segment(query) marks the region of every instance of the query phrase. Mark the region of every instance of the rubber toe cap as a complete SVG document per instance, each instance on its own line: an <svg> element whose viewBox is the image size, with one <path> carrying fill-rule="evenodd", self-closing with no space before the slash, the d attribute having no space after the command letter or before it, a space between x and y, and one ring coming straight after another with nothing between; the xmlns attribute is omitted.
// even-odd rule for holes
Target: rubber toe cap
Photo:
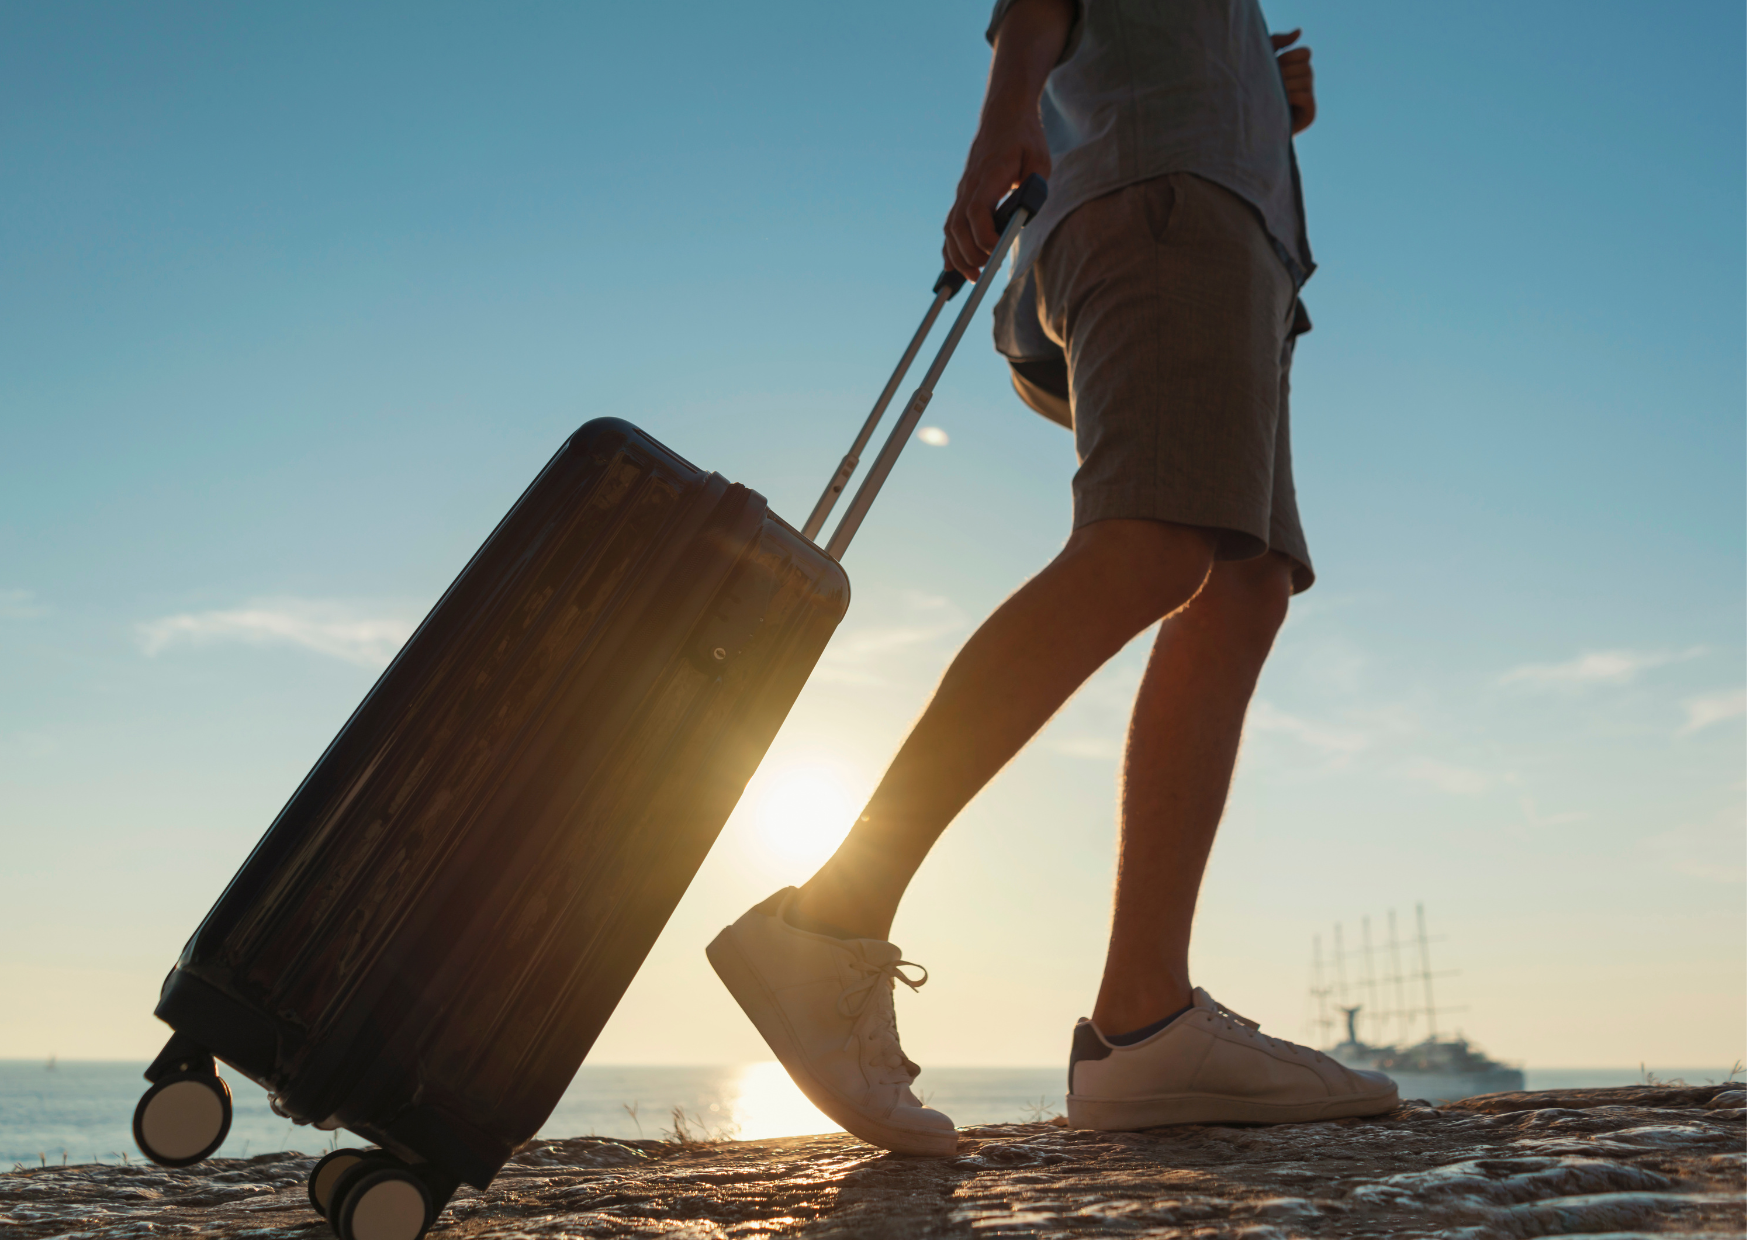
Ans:
<svg viewBox="0 0 1748 1240"><path fill-rule="evenodd" d="M1372 1070L1349 1069L1351 1073L1358 1081L1360 1086L1359 1091L1364 1096L1383 1098L1395 1095L1397 1091L1396 1083L1385 1073Z"/></svg>
<svg viewBox="0 0 1748 1240"><path fill-rule="evenodd" d="M956 1131L953 1121L946 1115L930 1108L902 1106L893 1108L887 1122L896 1127L924 1134L952 1133Z"/></svg>

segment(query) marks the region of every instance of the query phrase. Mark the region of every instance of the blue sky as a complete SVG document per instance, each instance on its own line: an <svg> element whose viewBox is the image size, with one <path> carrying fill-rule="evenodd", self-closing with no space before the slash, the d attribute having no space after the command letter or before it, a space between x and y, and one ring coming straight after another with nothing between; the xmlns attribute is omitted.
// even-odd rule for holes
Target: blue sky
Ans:
<svg viewBox="0 0 1748 1240"><path fill-rule="evenodd" d="M0 1056L147 1056L157 1048L152 996L185 936L404 635L571 428L611 413L803 517L923 308L987 62L979 3L870 6L318 5L0 6L0 683L1 983ZM1538 1064L1725 1065L1743 1053L1743 410L1741 8L1554 4L1266 6L1274 29L1306 25L1322 111L1299 145L1318 271L1294 377L1295 471L1320 583L1299 601L1263 681L1199 917L1197 980L1272 1030L1304 1038L1311 936L1426 901L1456 1024L1497 1054ZM912 446L846 561L857 595L839 638L597 1052L601 1061L728 1062L764 1055L701 957L713 930L830 849L964 634L1059 546L1068 522L1069 438L1015 401L979 324L928 412L951 443ZM909 1051L923 1063L1056 1063L1093 995L1108 904L1115 748L1145 648L1119 656L956 824L919 879L894 934L935 980L901 1010Z"/></svg>

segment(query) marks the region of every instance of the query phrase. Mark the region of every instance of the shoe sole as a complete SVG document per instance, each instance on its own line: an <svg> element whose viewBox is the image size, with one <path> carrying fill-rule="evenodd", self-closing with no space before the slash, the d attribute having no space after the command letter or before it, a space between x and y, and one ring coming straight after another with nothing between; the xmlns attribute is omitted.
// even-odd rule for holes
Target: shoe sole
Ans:
<svg viewBox="0 0 1748 1240"><path fill-rule="evenodd" d="M1306 1122L1383 1114L1401 1105L1395 1091L1386 1097L1360 1097L1291 1104L1263 1102L1212 1095L1182 1094L1123 1100L1101 1100L1067 1095L1067 1121L1071 1128L1113 1131L1125 1131L1181 1124Z"/></svg>
<svg viewBox="0 0 1748 1240"><path fill-rule="evenodd" d="M712 967L804 1095L829 1118L863 1141L902 1155L951 1156L957 1154L957 1131L932 1137L881 1123L849 1105L810 1069L776 999L733 938L731 926L720 933L705 950Z"/></svg>

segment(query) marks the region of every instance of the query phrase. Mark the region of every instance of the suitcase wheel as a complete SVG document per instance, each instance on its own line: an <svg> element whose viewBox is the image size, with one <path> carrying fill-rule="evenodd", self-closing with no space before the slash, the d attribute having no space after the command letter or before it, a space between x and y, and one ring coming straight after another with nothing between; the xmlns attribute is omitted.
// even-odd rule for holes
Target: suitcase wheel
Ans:
<svg viewBox="0 0 1748 1240"><path fill-rule="evenodd" d="M341 1175L332 1198L330 1220L341 1240L418 1240L435 1219L436 1209L430 1189L414 1169L389 1158L366 1158Z"/></svg>
<svg viewBox="0 0 1748 1240"><path fill-rule="evenodd" d="M311 1171L307 1184L308 1195L312 1206L322 1217L327 1218L335 1190L342 1176L367 1157L380 1151L352 1148L341 1148L332 1151L319 1160Z"/></svg>
<svg viewBox="0 0 1748 1240"><path fill-rule="evenodd" d="M133 1115L133 1135L140 1150L156 1164L167 1167L184 1167L206 1159L222 1144L230 1128L233 1112L231 1095L227 1085L215 1072L194 1070L161 1076L143 1095Z"/></svg>

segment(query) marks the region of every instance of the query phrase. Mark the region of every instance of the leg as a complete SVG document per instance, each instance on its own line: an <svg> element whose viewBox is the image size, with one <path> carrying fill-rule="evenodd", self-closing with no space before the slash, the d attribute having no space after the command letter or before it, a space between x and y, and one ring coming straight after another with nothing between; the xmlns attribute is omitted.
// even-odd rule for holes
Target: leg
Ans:
<svg viewBox="0 0 1748 1240"><path fill-rule="evenodd" d="M1096 521L1075 531L1060 555L990 616L959 653L850 834L827 864L806 884L792 914L800 925L876 939L887 939L899 899L934 841L969 800L1003 767L1091 674L1140 631L1189 602L1208 577L1212 559L1211 538L1193 527L1143 520Z"/></svg>
<svg viewBox="0 0 1748 1240"><path fill-rule="evenodd" d="M1197 892L1228 788L1247 703L1286 608L1293 563L1278 552L1249 562L1219 564L1192 605L1163 623L1135 707L1124 770L1118 887L1105 973L1092 1020L1077 1024L1071 1044L1067 1120L1073 1128L1131 1130L1186 1123L1281 1123L1381 1114L1400 1104L1395 1084L1382 1073L1351 1069L1314 1050L1267 1034L1205 993L1192 994L1186 956ZM1111 1037L1145 1031L1147 1036L1111 1042Z"/></svg>
<svg viewBox="0 0 1748 1240"><path fill-rule="evenodd" d="M1107 1035L1126 1033L1162 1019L1192 1002L1187 954L1198 889L1227 794L1246 710L1258 676L1287 609L1293 563L1276 552L1253 560L1216 565L1195 602L1162 623L1135 705L1124 761L1121 792L1119 868L1111 940L1093 1021Z"/></svg>

